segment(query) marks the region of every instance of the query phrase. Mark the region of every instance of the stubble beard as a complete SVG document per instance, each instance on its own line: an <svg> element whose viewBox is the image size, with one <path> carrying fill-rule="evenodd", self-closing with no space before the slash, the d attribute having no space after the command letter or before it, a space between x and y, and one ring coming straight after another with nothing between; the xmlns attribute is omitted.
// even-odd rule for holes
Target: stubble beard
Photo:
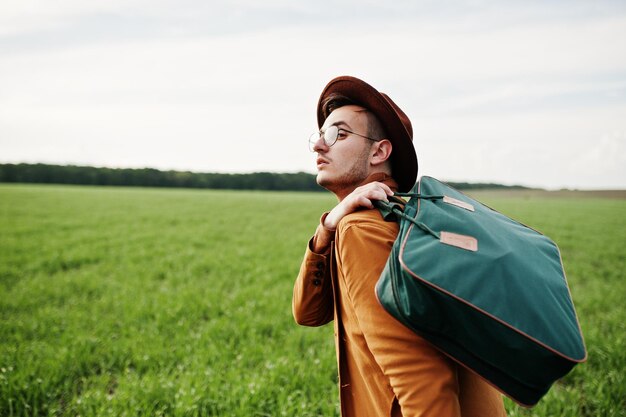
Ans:
<svg viewBox="0 0 626 417"><path fill-rule="evenodd" d="M332 192L339 197L347 195L363 182L368 177L369 153L369 148L366 147L361 154L356 157L351 165L345 169L335 178L325 178L319 174L316 179L317 183L324 188Z"/></svg>

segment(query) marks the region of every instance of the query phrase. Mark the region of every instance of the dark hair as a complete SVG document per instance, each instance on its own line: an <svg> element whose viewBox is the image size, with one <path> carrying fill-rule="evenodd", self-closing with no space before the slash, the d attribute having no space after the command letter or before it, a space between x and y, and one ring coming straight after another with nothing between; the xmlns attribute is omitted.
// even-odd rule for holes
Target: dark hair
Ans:
<svg viewBox="0 0 626 417"><path fill-rule="evenodd" d="M323 101L322 106L322 113L325 119L335 110L341 107L349 105L359 105L355 101L348 97L340 94L335 93L330 95Z"/></svg>
<svg viewBox="0 0 626 417"><path fill-rule="evenodd" d="M330 94L323 102L321 106L324 119L325 119L335 110L341 107L349 105L357 105L363 107L365 112L367 113L368 129L368 136L374 139L379 140L387 138L386 132L379 120L373 113L359 103L348 97L337 93Z"/></svg>

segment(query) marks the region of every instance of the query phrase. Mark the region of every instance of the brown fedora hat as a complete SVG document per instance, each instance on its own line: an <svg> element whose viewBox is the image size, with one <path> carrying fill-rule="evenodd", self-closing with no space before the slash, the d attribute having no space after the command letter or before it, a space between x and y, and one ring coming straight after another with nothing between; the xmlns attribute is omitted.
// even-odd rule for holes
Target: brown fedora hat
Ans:
<svg viewBox="0 0 626 417"><path fill-rule="evenodd" d="M398 184L400 192L410 191L416 181L418 170L417 156L412 141L413 134L411 122L404 112L385 94L378 91L373 87L360 79L349 76L340 76L330 81L321 93L317 108L318 128L322 127L325 120L323 105L324 101L332 94L339 94L344 96L372 112L379 120L388 135L393 147L391 158L392 175Z"/></svg>

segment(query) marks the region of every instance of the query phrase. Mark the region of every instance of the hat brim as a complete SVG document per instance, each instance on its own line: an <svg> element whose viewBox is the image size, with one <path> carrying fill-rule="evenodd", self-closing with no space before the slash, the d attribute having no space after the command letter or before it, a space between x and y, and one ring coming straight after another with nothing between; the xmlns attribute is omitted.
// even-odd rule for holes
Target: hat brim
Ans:
<svg viewBox="0 0 626 417"><path fill-rule="evenodd" d="M399 191L404 192L409 191L416 182L418 170L418 164L416 152L412 142L412 130L409 119L395 103L387 96L365 82L357 78L348 76L341 76L330 81L324 89L318 102L317 111L318 128L322 127L325 120L322 104L330 94L339 94L347 97L367 109L378 118L386 132L393 148L391 157L392 175L399 187ZM403 124L402 118L406 119Z"/></svg>

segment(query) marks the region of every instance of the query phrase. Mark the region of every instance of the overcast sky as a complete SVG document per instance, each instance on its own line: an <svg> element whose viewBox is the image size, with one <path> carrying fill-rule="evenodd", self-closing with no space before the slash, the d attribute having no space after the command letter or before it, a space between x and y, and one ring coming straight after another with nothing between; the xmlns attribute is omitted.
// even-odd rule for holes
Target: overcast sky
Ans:
<svg viewBox="0 0 626 417"><path fill-rule="evenodd" d="M421 173L450 181L495 182L550 188L626 188L626 1L398 1L242 0L234 1L166 0L50 1L10 0L0 3L0 162L38 162L119 167L148 167L206 172L300 171L315 172L314 156L307 149L307 138L316 128L315 106L322 88L337 75L355 75L390 95L412 120Z"/></svg>

